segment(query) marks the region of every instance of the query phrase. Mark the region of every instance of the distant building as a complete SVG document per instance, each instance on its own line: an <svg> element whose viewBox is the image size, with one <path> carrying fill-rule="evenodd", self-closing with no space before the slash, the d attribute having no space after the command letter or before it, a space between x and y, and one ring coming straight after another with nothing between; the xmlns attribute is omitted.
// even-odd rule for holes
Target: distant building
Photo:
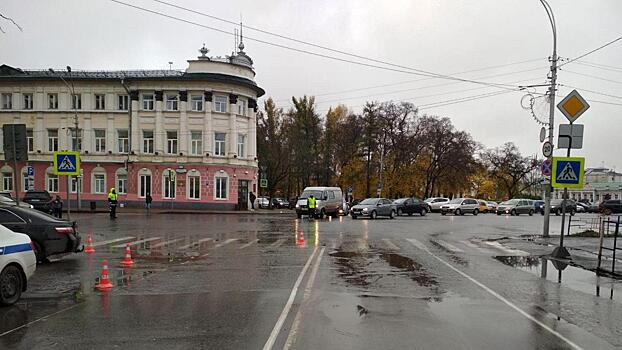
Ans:
<svg viewBox="0 0 622 350"><path fill-rule="evenodd" d="M584 181L584 187L581 189L569 189L569 198L576 200L587 200L591 202L601 202L608 196L612 199L622 199L622 173L619 173L614 170L603 167L598 167L596 168L588 168L585 170ZM555 189L553 196L553 198L562 198L563 189Z"/></svg>
<svg viewBox="0 0 622 350"><path fill-rule="evenodd" d="M187 70L87 71L70 71L28 70L0 65L0 119L3 123L27 124L29 161L18 165L21 195L29 185L36 190L45 190L65 197L67 187L66 180L53 174L52 153L58 150L77 150L81 152L83 175L77 179L72 177L70 187L72 205L74 209L79 186L82 207L88 207L93 200L98 206L105 205L109 188L116 187L120 202L130 206L142 206L148 193L152 195L154 208L243 209L247 207L249 191L256 192L257 178L256 124L257 98L265 93L254 81L253 61L244 51L244 45L240 41L239 52L227 57L207 57L208 50L203 46L197 59L189 60ZM2 161L0 165L1 191L14 191L12 163ZM34 184L29 184L27 170L29 165L34 168ZM74 110L77 114L78 134L74 128ZM76 90L72 96L70 85Z"/></svg>

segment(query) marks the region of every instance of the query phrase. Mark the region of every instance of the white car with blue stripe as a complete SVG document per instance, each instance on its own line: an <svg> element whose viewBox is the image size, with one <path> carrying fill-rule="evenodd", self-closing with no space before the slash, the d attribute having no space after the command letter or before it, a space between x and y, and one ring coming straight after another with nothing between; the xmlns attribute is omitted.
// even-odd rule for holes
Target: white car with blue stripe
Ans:
<svg viewBox="0 0 622 350"><path fill-rule="evenodd" d="M22 292L26 291L27 286L27 282L34 273L36 268L36 259L30 237L24 234L14 232L5 227L0 224L0 305L11 305L18 301L21 296Z"/></svg>

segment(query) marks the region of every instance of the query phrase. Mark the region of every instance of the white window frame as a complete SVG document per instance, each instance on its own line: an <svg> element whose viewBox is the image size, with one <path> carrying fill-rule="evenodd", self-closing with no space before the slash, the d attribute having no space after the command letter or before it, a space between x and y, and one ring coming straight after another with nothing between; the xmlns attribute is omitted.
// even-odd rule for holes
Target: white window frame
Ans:
<svg viewBox="0 0 622 350"><path fill-rule="evenodd" d="M141 98L142 100L142 109L144 110L153 111L155 108L155 95L153 94L142 94Z"/></svg>
<svg viewBox="0 0 622 350"><path fill-rule="evenodd" d="M147 154L153 154L154 152L154 131L152 130L142 130L142 145L143 147L141 149L142 153ZM151 132L151 137L149 138L145 138L145 132Z"/></svg>
<svg viewBox="0 0 622 350"><path fill-rule="evenodd" d="M122 194L127 194L128 192L128 172L123 168L121 168L116 171L115 176L115 187L117 191L117 193Z"/></svg>
<svg viewBox="0 0 622 350"><path fill-rule="evenodd" d="M190 132L190 154L193 155L201 155L203 151L203 135L202 131L200 131L194 130ZM198 134L198 137L194 137L197 136Z"/></svg>
<svg viewBox="0 0 622 350"><path fill-rule="evenodd" d="M3 93L1 94L2 100L1 106L3 110L8 110L12 109L12 104L13 106L12 99L12 94L10 93Z"/></svg>
<svg viewBox="0 0 622 350"><path fill-rule="evenodd" d="M247 116L248 106L248 100L241 98L239 99L238 100L238 114L242 116Z"/></svg>
<svg viewBox="0 0 622 350"><path fill-rule="evenodd" d="M102 172L95 172L93 173L92 174L92 193L97 194L103 194L107 193L106 190L106 173Z"/></svg>
<svg viewBox="0 0 622 350"><path fill-rule="evenodd" d="M199 171L189 171L187 177L187 198L193 200L201 200L201 177Z"/></svg>
<svg viewBox="0 0 622 350"><path fill-rule="evenodd" d="M94 99L95 97L95 110L105 110L105 99L106 95L104 94L95 94Z"/></svg>
<svg viewBox="0 0 622 350"><path fill-rule="evenodd" d="M147 169L141 169L138 173L138 185L137 192L138 198L145 198L147 193L146 189L143 185L143 176L145 179L149 176L149 185L150 193L152 193L153 174ZM145 184L147 183L145 180Z"/></svg>
<svg viewBox="0 0 622 350"><path fill-rule="evenodd" d="M58 94L56 93L49 93L47 94L48 102L48 109L52 109L53 110L58 109Z"/></svg>
<svg viewBox="0 0 622 350"><path fill-rule="evenodd" d="M27 167L23 167L21 173L21 179L22 191L25 192L28 190L28 182L29 178L28 176Z"/></svg>
<svg viewBox="0 0 622 350"><path fill-rule="evenodd" d="M176 173L173 169L165 169L162 174L162 193L163 199L176 199L176 189L177 185L176 180ZM171 170L173 170L172 182L169 175ZM171 188L171 181L173 186Z"/></svg>
<svg viewBox="0 0 622 350"><path fill-rule="evenodd" d="M58 175L54 175L52 170L48 169L47 171L46 169L46 190L51 193L58 193L59 191L59 179Z"/></svg>
<svg viewBox="0 0 622 350"><path fill-rule="evenodd" d="M81 109L81 94L73 94L71 95L72 109Z"/></svg>
<svg viewBox="0 0 622 350"><path fill-rule="evenodd" d="M214 101L213 103L214 107L214 112L223 113L227 113L227 110L228 100L227 96L220 95L216 95L213 97Z"/></svg>
<svg viewBox="0 0 622 350"><path fill-rule="evenodd" d="M80 193L83 193L83 183L82 178L74 176L69 176L70 184L70 192L72 193L76 193L76 187L79 187L77 186L79 183Z"/></svg>
<svg viewBox="0 0 622 350"><path fill-rule="evenodd" d="M220 173L222 174L216 174L214 182L214 196L215 200L228 200L228 190L229 186L228 182L229 178L227 175ZM224 197L222 197L223 192L222 194L223 189L221 188L224 183Z"/></svg>
<svg viewBox="0 0 622 350"><path fill-rule="evenodd" d="M118 95L118 106L117 104L118 110L126 111L129 110L129 95Z"/></svg>
<svg viewBox="0 0 622 350"><path fill-rule="evenodd" d="M117 132L117 149L118 153L123 154L125 154L129 152L129 130L127 129L118 129ZM125 137L121 137L120 133L124 131L126 135Z"/></svg>
<svg viewBox="0 0 622 350"><path fill-rule="evenodd" d="M74 148L74 144L76 140L76 133L74 129L71 129L70 133L70 137L69 144L73 147L71 148L80 151L82 150L82 129L78 129L77 140L77 146L76 144Z"/></svg>
<svg viewBox="0 0 622 350"><path fill-rule="evenodd" d="M214 156L221 157L227 156L226 155L226 139L227 141L226 133L221 132L218 132L214 133ZM224 135L224 140L218 140L217 137L219 135Z"/></svg>
<svg viewBox="0 0 622 350"><path fill-rule="evenodd" d="M106 151L106 129L95 129L93 130L94 138L94 152L97 153L105 153ZM98 133L103 133L103 136L98 136Z"/></svg>
<svg viewBox="0 0 622 350"><path fill-rule="evenodd" d="M203 111L204 101L204 96L202 95L191 95L191 110L195 112L199 112Z"/></svg>
<svg viewBox="0 0 622 350"><path fill-rule="evenodd" d="M178 111L179 107L179 98L177 94L169 95L168 93L166 96L166 110L169 111Z"/></svg>
<svg viewBox="0 0 622 350"><path fill-rule="evenodd" d="M167 131L166 132L167 144L166 153L169 154L174 155L178 153L178 144L179 138L178 139L179 134L178 131L174 130L169 130ZM173 135L168 133L174 133L174 137L170 137L173 136Z"/></svg>
<svg viewBox="0 0 622 350"><path fill-rule="evenodd" d="M5 192L12 192L13 190L13 173L6 172L2 172L2 190Z"/></svg>
<svg viewBox="0 0 622 350"><path fill-rule="evenodd" d="M34 131L32 128L28 128L27 131L27 146L28 152L34 152Z"/></svg>
<svg viewBox="0 0 622 350"><path fill-rule="evenodd" d="M23 109L28 110L32 110L33 108L33 100L34 98L32 93L23 93L22 96L23 96L22 101L23 99Z"/></svg>
<svg viewBox="0 0 622 350"><path fill-rule="evenodd" d="M238 134L237 145L237 156L240 158L245 158L246 156L246 140L247 138L245 134ZM242 138L242 141L240 141L240 138Z"/></svg>
<svg viewBox="0 0 622 350"><path fill-rule="evenodd" d="M58 145L59 147L58 138L58 129L47 129L48 147L48 152L51 152L58 151ZM50 131L56 131L56 136L50 136Z"/></svg>

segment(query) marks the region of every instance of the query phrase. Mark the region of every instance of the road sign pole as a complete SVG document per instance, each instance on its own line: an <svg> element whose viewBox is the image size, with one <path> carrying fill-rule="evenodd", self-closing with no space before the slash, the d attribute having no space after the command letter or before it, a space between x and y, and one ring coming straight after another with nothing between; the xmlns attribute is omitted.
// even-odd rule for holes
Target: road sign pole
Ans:
<svg viewBox="0 0 622 350"><path fill-rule="evenodd" d="M70 213L70 207L71 209L70 202L70 176L68 175L66 175L66 179L67 187L66 191L67 199L67 214L68 220L71 220Z"/></svg>
<svg viewBox="0 0 622 350"><path fill-rule="evenodd" d="M551 82L548 95L550 107L549 110L548 135L548 142L553 145L555 98L557 71L557 61L556 46L557 42L556 33L556 27L553 18L549 16L553 30L553 53L551 59ZM550 215L551 189L550 185L546 187L545 196L544 214L543 233L543 237L549 237ZM543 0L543 5L548 12L549 10L545 4ZM552 184L552 175L548 178ZM546 158L551 160L552 156Z"/></svg>
<svg viewBox="0 0 622 350"><path fill-rule="evenodd" d="M555 258L571 259L570 253L564 246L565 221L566 213L566 202L568 198L568 188L564 187L563 195L562 200L562 215L560 237L560 241L559 246L555 248L551 255ZM572 144L572 135L569 138L569 145L567 151L567 157L570 157L571 150Z"/></svg>

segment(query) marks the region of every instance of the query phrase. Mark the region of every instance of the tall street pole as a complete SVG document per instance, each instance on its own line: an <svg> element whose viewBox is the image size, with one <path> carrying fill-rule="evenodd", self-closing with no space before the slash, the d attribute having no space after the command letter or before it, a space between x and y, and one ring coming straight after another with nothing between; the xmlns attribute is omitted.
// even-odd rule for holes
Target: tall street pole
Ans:
<svg viewBox="0 0 622 350"><path fill-rule="evenodd" d="M557 75L557 55L556 50L557 44L556 25L554 15L552 9L546 0L539 0L545 9L551 25L553 37L553 52L551 58L551 80L548 94L550 107L549 110L548 137L548 142L553 145L554 120L555 104L556 81ZM550 212L551 192L551 174L549 177L549 183L547 186L545 193L544 222L543 225L543 237L549 237ZM547 157L552 162L552 153L551 156Z"/></svg>

